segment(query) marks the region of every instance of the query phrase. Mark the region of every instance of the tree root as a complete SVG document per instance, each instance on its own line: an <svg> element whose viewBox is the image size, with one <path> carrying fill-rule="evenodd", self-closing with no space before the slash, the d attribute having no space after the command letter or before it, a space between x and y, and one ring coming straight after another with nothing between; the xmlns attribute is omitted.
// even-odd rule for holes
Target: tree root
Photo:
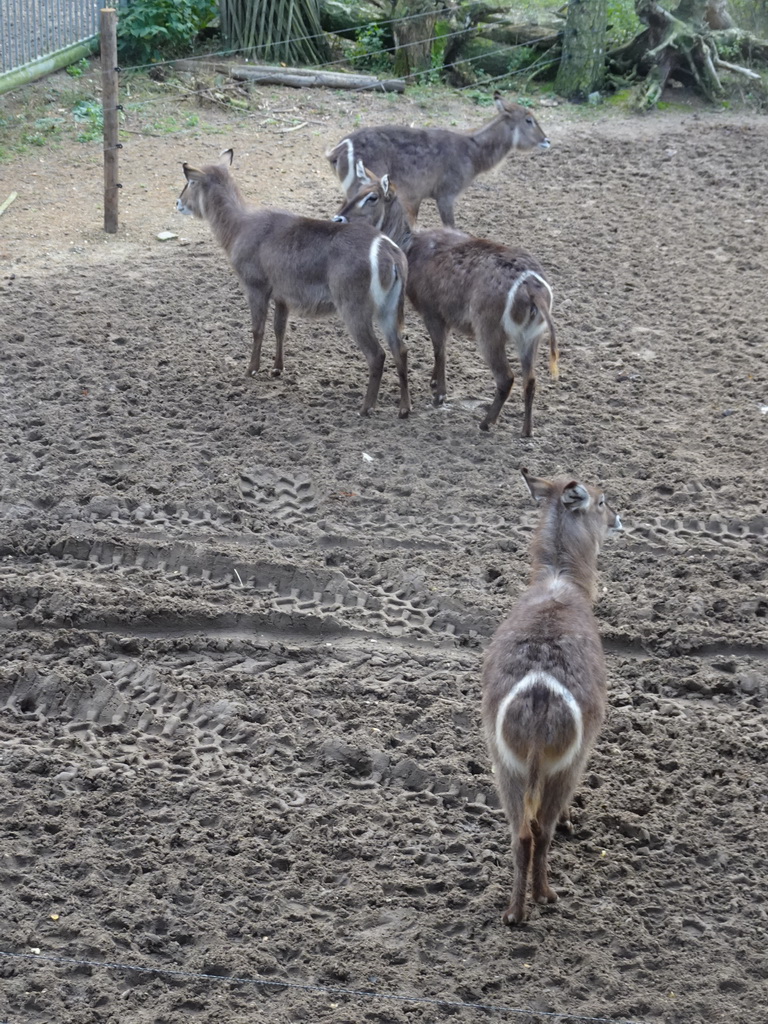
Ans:
<svg viewBox="0 0 768 1024"><path fill-rule="evenodd" d="M636 110L649 110L659 102L668 79L673 76L691 84L709 102L721 100L725 90L717 70L738 74L751 79L761 79L757 72L725 60L720 54L720 47L725 57L737 52L748 60L754 56L768 61L768 43L738 29L711 30L700 16L697 0L681 4L674 16L664 9L657 0L646 0L638 5L638 13L648 27L629 43L607 55L608 75L614 79L635 80L631 104Z"/></svg>

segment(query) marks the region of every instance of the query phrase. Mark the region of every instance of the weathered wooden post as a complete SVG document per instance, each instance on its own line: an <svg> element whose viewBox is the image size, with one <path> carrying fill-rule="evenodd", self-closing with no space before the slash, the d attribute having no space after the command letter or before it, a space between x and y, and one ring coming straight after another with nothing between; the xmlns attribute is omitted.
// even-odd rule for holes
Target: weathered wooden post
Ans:
<svg viewBox="0 0 768 1024"><path fill-rule="evenodd" d="M118 75L117 52L117 11L112 8L100 9L100 47L102 74L103 131L104 149L104 230L109 233L116 233L118 229L118 152L121 147L118 140Z"/></svg>

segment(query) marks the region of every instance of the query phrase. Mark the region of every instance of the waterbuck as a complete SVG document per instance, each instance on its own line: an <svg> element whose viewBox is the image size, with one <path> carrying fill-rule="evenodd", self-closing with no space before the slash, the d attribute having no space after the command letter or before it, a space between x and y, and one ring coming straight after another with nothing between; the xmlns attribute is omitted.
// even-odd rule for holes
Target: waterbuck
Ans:
<svg viewBox="0 0 768 1024"><path fill-rule="evenodd" d="M442 224L454 227L454 201L477 176L494 168L513 150L549 149L550 143L530 110L520 105L506 102L497 90L493 98L499 113L493 120L473 132L464 133L441 128L422 129L392 125L360 128L344 138L326 155L348 198L357 191L356 166L359 160L378 176L388 174L397 184L401 200L412 224L416 222L421 202L427 198L435 199Z"/></svg>
<svg viewBox="0 0 768 1024"><path fill-rule="evenodd" d="M273 376L279 376L283 369L283 344L289 310L311 316L338 313L369 364L368 388L360 412L366 416L374 407L379 390L385 358L373 326L377 322L395 359L400 385L399 416L406 417L410 410L407 374L407 350L402 341L404 295L408 260L396 245L365 222L346 225L267 208L248 209L229 169L233 151L227 150L224 162L197 169L183 163L186 184L177 202L178 211L208 221L216 239L225 250L246 294L251 314L253 345L247 376L253 376L259 371L261 350L270 299L274 299L274 326L276 342Z"/></svg>
<svg viewBox="0 0 768 1024"><path fill-rule="evenodd" d="M548 883L547 856L558 817L565 814L603 720L606 700L606 673L602 646L592 608L596 593L597 554L608 531L621 529L621 523L598 489L568 478L549 480L534 478L524 469L520 471L533 498L543 506L531 550L532 569L530 585L498 628L486 652L483 669L482 718L499 794L511 828L515 867L512 897L502 919L505 924L520 924L526 919L525 898L529 866L531 871L533 901L552 904L558 898Z"/></svg>
<svg viewBox="0 0 768 1024"><path fill-rule="evenodd" d="M398 244L408 257L407 296L423 320L432 340L435 360L431 383L435 404L441 404L446 398L445 342L451 328L475 339L496 383L496 393L479 428L486 431L495 423L515 381L505 352L508 343L514 343L523 371L524 410L522 436L527 437L532 434L532 410L536 386L535 365L540 338L549 336L550 372L555 379L558 375L558 350L551 313L552 292L540 263L525 251L447 228L412 231L397 190L386 174L380 179L359 161L356 168L357 192L338 209L336 221L366 220Z"/></svg>

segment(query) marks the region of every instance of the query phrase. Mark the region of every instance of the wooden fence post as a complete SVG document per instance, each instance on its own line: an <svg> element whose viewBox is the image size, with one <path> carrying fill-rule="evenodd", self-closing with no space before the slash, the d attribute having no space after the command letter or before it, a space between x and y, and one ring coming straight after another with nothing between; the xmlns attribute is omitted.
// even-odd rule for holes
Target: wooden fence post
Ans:
<svg viewBox="0 0 768 1024"><path fill-rule="evenodd" d="M100 47L102 74L103 130L104 152L104 230L109 233L116 233L118 229L118 152L120 147L118 133L118 75L117 52L117 11L112 8L100 9Z"/></svg>

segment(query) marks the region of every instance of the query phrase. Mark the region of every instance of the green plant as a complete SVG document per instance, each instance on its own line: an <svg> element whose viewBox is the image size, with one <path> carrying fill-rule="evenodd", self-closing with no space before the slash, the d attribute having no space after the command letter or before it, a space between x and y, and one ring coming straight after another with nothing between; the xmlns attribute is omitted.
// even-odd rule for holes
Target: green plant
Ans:
<svg viewBox="0 0 768 1024"><path fill-rule="evenodd" d="M358 32L354 43L348 52L348 59L357 68L365 69L373 71L386 71L391 69L392 63L392 54L386 50L383 28L373 24Z"/></svg>
<svg viewBox="0 0 768 1024"><path fill-rule="evenodd" d="M156 135L175 134L199 126L200 120L198 114L190 114L185 116L181 119L174 114L168 114L153 121L148 122L142 125L142 130Z"/></svg>
<svg viewBox="0 0 768 1024"><path fill-rule="evenodd" d="M118 24L118 47L123 60L144 64L182 53L189 49L196 36L209 25L216 15L218 7L216 0L131 0L130 4L122 4L119 9L120 16Z"/></svg>
<svg viewBox="0 0 768 1024"><path fill-rule="evenodd" d="M65 70L66 74L75 78L82 76L89 68L89 63L87 57L82 57L81 59L66 67Z"/></svg>
<svg viewBox="0 0 768 1024"><path fill-rule="evenodd" d="M466 94L476 105L484 107L493 105L494 101L492 92L476 90L473 90L466 93Z"/></svg>
<svg viewBox="0 0 768 1024"><path fill-rule="evenodd" d="M607 22L608 26L607 41L608 48L616 47L630 40L640 32L643 27L636 14L634 0L608 0L607 7Z"/></svg>
<svg viewBox="0 0 768 1024"><path fill-rule="evenodd" d="M30 145L41 147L52 141L61 139L62 119L55 117L45 116L36 118L29 126L25 126L20 132L19 141L23 146Z"/></svg>
<svg viewBox="0 0 768 1024"><path fill-rule="evenodd" d="M74 119L85 126L77 137L80 142L96 141L102 137L103 131L103 108L95 99L84 99L77 102L72 109Z"/></svg>
<svg viewBox="0 0 768 1024"><path fill-rule="evenodd" d="M509 73L513 74L517 73L534 64L539 58L539 54L535 49L526 46L518 45L514 49L509 62Z"/></svg>
<svg viewBox="0 0 768 1024"><path fill-rule="evenodd" d="M741 48L737 42L726 39L718 39L716 46L718 56L723 60L735 63L743 60L743 56Z"/></svg>

